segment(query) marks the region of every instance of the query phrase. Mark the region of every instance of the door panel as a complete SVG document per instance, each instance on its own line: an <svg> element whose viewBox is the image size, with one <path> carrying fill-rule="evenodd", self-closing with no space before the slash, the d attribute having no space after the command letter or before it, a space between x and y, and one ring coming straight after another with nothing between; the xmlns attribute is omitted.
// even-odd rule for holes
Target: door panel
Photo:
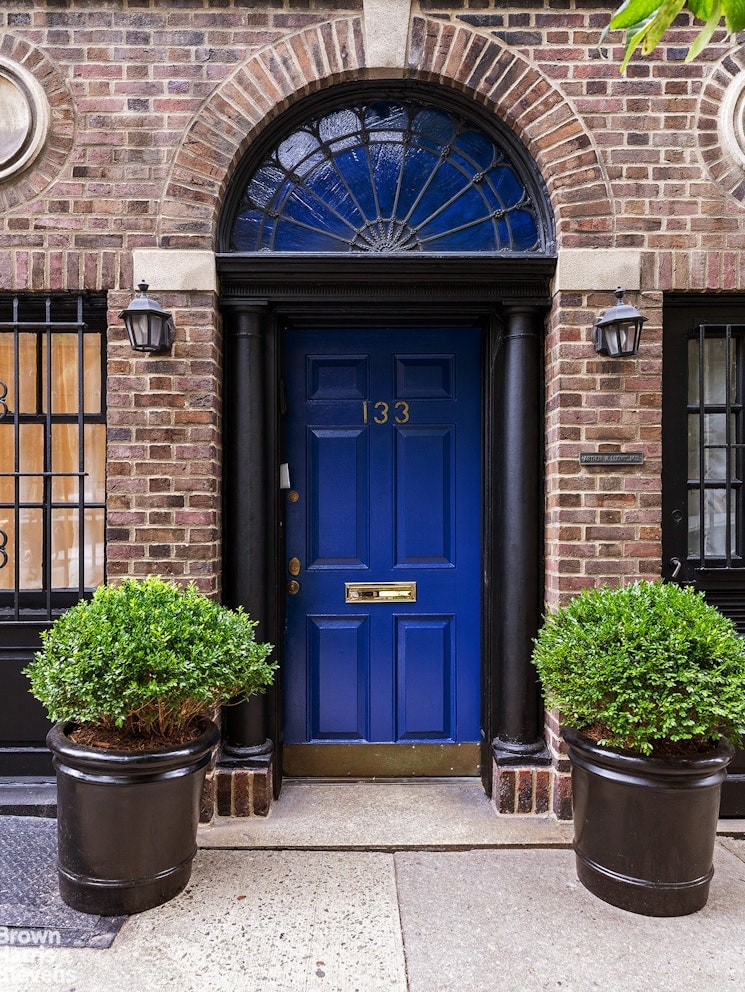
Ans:
<svg viewBox="0 0 745 992"><path fill-rule="evenodd" d="M368 513L368 439L365 432L357 429L310 429L308 434L309 498L310 506L308 541L308 564L310 568L366 567L369 563L369 533L365 524Z"/></svg>
<svg viewBox="0 0 745 992"><path fill-rule="evenodd" d="M419 428L404 428L396 432L396 565L422 565L455 567L454 554L454 455L455 437L454 428L423 427Z"/></svg>
<svg viewBox="0 0 745 992"><path fill-rule="evenodd" d="M479 739L480 627L480 367L481 337L479 327L288 330L285 343L285 388L287 399L283 453L296 495L287 504L287 555L300 559L296 593L288 596L285 659L285 743L473 743ZM395 583L415 584L415 598L401 600ZM350 592L348 583L364 583Z"/></svg>
<svg viewBox="0 0 745 992"><path fill-rule="evenodd" d="M358 617L341 618L308 617L308 668L311 675L310 695L311 711L311 739L352 740L364 738L367 731L365 705L369 671L367 619Z"/></svg>
<svg viewBox="0 0 745 992"><path fill-rule="evenodd" d="M398 736L400 740L447 740L454 721L454 683L453 674L454 652L454 623L452 617L406 618L398 617L396 627L397 666L398 674ZM427 687L427 694L422 693L423 685Z"/></svg>

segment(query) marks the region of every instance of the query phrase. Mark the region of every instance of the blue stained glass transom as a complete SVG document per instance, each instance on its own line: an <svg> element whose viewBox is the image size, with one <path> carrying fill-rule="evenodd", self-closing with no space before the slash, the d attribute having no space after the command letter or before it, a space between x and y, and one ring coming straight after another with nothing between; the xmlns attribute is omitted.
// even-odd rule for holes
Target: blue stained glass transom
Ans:
<svg viewBox="0 0 745 992"><path fill-rule="evenodd" d="M231 235L232 252L441 252L541 253L546 251L545 234L533 197L511 157L478 127L459 115L434 106L395 100L377 100L338 107L307 120L272 149L251 175L239 204Z"/></svg>

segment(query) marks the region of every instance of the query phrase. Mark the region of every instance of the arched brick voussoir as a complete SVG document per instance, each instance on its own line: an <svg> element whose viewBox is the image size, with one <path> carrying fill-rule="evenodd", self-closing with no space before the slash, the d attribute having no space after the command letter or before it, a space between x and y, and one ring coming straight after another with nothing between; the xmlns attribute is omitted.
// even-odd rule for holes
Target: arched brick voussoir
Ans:
<svg viewBox="0 0 745 992"><path fill-rule="evenodd" d="M228 180L246 148L269 123L296 98L330 84L358 77L365 66L362 23L359 17L344 17L300 31L269 47L261 49L219 86L202 107L185 133L172 164L160 213L159 242L162 247L214 248L217 220Z"/></svg>
<svg viewBox="0 0 745 992"><path fill-rule="evenodd" d="M533 157L543 177L554 209L558 239L565 247L603 247L613 245L613 209L609 183L593 140L562 93L533 65L513 50L473 32L468 27L417 16L412 22L407 70L420 78L457 88L489 108L519 137Z"/></svg>
<svg viewBox="0 0 745 992"><path fill-rule="evenodd" d="M365 64L362 23L359 17L344 17L295 32L280 42L260 50L217 87L188 128L173 160L160 215L159 241L163 247L213 247L218 216L229 177L246 148L276 116L298 98L326 86L364 76ZM594 143L561 92L529 61L495 41L462 26L418 16L413 19L406 75L461 90L493 111L526 145L542 174L553 205L559 239L567 246L612 245L613 212L607 179Z"/></svg>

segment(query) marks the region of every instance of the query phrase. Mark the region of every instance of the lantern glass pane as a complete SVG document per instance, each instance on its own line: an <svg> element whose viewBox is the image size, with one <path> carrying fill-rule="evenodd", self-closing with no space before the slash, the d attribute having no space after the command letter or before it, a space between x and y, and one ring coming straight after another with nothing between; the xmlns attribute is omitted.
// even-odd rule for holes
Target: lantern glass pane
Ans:
<svg viewBox="0 0 745 992"><path fill-rule="evenodd" d="M125 317L125 321L130 334L132 346L138 348L146 348L149 343L149 315L145 313L128 312Z"/></svg>
<svg viewBox="0 0 745 992"><path fill-rule="evenodd" d="M614 323L604 326L603 331L608 355L612 357L618 357L621 353L621 344L618 325Z"/></svg>

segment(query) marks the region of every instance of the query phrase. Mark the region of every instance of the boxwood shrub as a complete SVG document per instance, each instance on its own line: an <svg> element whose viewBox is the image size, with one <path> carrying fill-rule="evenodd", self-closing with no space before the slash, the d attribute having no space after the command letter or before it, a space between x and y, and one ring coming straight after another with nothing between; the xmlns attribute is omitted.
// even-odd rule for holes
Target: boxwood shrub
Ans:
<svg viewBox="0 0 745 992"><path fill-rule="evenodd" d="M233 611L206 598L192 583L186 587L155 577L99 587L90 600L82 601L62 615L42 637L42 649L24 671L30 680L32 693L44 704L52 721L65 720L106 729L121 728L132 735L177 736L200 714L239 696L261 691L272 682L275 664L267 660L273 645L255 642L255 624L241 608Z"/></svg>
<svg viewBox="0 0 745 992"><path fill-rule="evenodd" d="M563 721L580 731L592 728L592 737L603 745L634 750L649 755L686 742L703 747L723 736L737 746L745 733L745 642L737 635L734 624L693 590L666 583L640 581L623 587L586 590L545 619L535 643L533 660L540 677L547 706L560 709Z"/></svg>

